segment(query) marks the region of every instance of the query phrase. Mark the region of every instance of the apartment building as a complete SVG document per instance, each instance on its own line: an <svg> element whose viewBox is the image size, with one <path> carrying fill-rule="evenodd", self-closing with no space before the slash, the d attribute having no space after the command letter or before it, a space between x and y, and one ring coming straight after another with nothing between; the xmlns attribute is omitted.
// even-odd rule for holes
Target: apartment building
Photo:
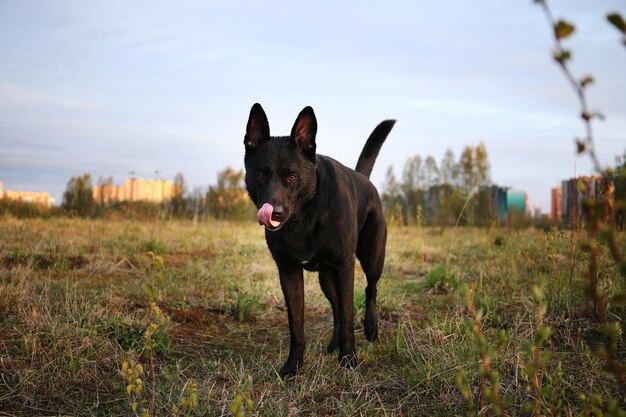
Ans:
<svg viewBox="0 0 626 417"><path fill-rule="evenodd" d="M514 209L523 214L526 214L527 210L528 202L528 197L525 191L518 190L508 189L506 195L507 207L507 211Z"/></svg>
<svg viewBox="0 0 626 417"><path fill-rule="evenodd" d="M598 199L605 197L605 193L608 193L608 198L613 199L614 188L612 182L600 176L580 176L561 181L560 194L560 209L553 209L553 215L555 211L560 215L560 219L565 226L578 225L585 220L584 216L582 204L584 200L589 198ZM557 193L553 198L559 198Z"/></svg>
<svg viewBox="0 0 626 417"><path fill-rule="evenodd" d="M10 200L21 201L31 203L44 205L51 208L55 203L55 199L46 192L18 191L4 190L3 183L0 182L0 198L5 198Z"/></svg>
<svg viewBox="0 0 626 417"><path fill-rule="evenodd" d="M562 220L562 190L561 186L559 186L551 189L551 207L550 220Z"/></svg>
<svg viewBox="0 0 626 417"><path fill-rule="evenodd" d="M129 178L124 180L122 185L107 184L97 185L92 187L93 197L96 202L100 204L107 204L112 202L127 201L144 201L157 203L169 200L173 197L175 189L174 183L170 181L162 179Z"/></svg>

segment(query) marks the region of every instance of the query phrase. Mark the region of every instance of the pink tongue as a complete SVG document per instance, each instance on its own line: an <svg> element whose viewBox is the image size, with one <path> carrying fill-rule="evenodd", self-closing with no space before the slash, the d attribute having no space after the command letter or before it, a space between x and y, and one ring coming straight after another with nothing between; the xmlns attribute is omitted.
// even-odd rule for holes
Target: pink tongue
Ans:
<svg viewBox="0 0 626 417"><path fill-rule="evenodd" d="M257 218L260 225L264 225L267 227L272 227L271 219L272 217L273 210L273 206L268 203L265 203L259 210L257 214Z"/></svg>

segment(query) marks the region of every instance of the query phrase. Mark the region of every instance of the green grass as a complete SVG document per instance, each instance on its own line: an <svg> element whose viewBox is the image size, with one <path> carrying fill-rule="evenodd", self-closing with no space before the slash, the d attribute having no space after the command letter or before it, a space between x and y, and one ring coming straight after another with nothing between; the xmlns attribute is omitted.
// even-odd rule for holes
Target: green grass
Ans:
<svg viewBox="0 0 626 417"><path fill-rule="evenodd" d="M391 227L385 267L379 289L380 340L373 344L365 341L360 323L357 327L357 350L361 365L355 371L338 368L336 355L324 354L332 332L332 316L314 274L305 274L305 327L308 345L301 375L285 382L276 376L289 351L287 316L275 266L266 247L262 228L252 223L209 222L195 226L189 222L146 223L90 221L76 219L18 220L7 218L0 225L0 415L133 415L120 368L130 354L144 366L142 399L155 403L154 415L172 415L173 406L183 407L192 380L197 386L197 403L188 415L227 415L241 411L248 415L466 415L466 403L455 381L462 369L478 404L480 356L460 289L463 285L474 289L474 304L482 310L482 330L489 343L495 345L502 330L508 337L493 358L492 366L498 373L501 393L512 396L508 415L530 415L523 406L532 400L525 376L522 343L535 334L533 288L543 280L548 310L544 322L553 332L544 349L551 357L545 367L544 380L558 380L561 415L582 413L588 405L580 396L599 395L603 400L624 398L615 377L604 370L604 361L594 352L603 342L583 293L586 255L578 249L584 235L557 232L465 229L447 230ZM156 300L164 315L154 336L153 372L149 353L143 349L145 331L152 322L150 301ZM624 284L604 258L602 273L609 295L622 289ZM355 305L358 324L363 316L365 278L357 265ZM625 307L613 304L610 317L624 320ZM623 337L617 344L623 362L625 349Z"/></svg>

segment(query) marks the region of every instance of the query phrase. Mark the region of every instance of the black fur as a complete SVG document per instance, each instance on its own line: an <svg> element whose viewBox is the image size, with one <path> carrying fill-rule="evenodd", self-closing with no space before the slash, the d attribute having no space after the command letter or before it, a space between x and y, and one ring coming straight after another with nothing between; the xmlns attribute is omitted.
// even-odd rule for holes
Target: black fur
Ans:
<svg viewBox="0 0 626 417"><path fill-rule="evenodd" d="M246 184L249 195L259 210L259 220L265 204L271 204L271 224L266 224L266 242L277 265L288 312L290 335L290 352L287 361L280 371L281 377L294 376L302 365L305 346L304 329L304 298L303 269L319 272L320 285L332 308L334 325L333 336L327 348L329 353L339 348L339 361L342 366L352 367L357 364L354 340L354 314L353 310L355 253L365 272L367 280L364 330L367 340L374 341L379 333L376 306L376 286L383 269L387 231L378 191L368 179L379 151L395 121L387 120L381 123L370 136L359 158L355 171L326 156L316 154L316 142L317 123L312 107L302 109L289 136L271 137L267 118L260 104L255 104L251 110L244 141L245 151Z"/></svg>

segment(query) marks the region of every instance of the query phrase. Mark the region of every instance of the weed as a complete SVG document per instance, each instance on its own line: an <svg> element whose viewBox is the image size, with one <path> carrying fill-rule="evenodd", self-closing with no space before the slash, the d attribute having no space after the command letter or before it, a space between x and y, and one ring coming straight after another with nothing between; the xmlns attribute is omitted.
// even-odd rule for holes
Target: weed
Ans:
<svg viewBox="0 0 626 417"><path fill-rule="evenodd" d="M496 235L493 242L494 246L498 247L502 247L506 245L506 237L503 235L499 234L497 235Z"/></svg>
<svg viewBox="0 0 626 417"><path fill-rule="evenodd" d="M155 254L160 255L165 254L167 250L167 247L165 243L156 239L152 238L141 242L140 247L140 252L151 252Z"/></svg>
<svg viewBox="0 0 626 417"><path fill-rule="evenodd" d="M141 350L145 342L145 332L149 329L147 324L127 322L118 317L103 320L99 327L99 331L115 342L124 350ZM151 341L154 353L158 355L165 355L168 351L170 347L171 341L166 332L158 328L151 334Z"/></svg>
<svg viewBox="0 0 626 417"><path fill-rule="evenodd" d="M253 401L248 396L248 391L250 387L249 380L243 386L240 392L236 394L236 395L233 401L230 405L230 410L233 417L244 417L247 410L251 410L253 406Z"/></svg>
<svg viewBox="0 0 626 417"><path fill-rule="evenodd" d="M235 290L235 298L232 305L232 312L233 316L237 318L240 323L251 319L254 317L258 308L260 297L258 294L251 294L244 290Z"/></svg>
<svg viewBox="0 0 626 417"><path fill-rule="evenodd" d="M482 381L480 385L480 412L481 416L485 416L486 404L487 401L494 403L496 415L508 416L506 405L509 401L501 396L498 373L494 370L492 366L494 355L507 341L507 336L505 332L501 331L494 350L482 331L481 319L483 315L482 311L476 310L473 300L473 292L467 287L463 287L462 291L465 297L467 309L470 317L468 321L468 327L473 331L480 356L481 365L479 369L479 373L482 377ZM473 414L474 401L471 397L468 386L467 376L464 370L461 370L457 376L457 384L467 402L468 409L468 413Z"/></svg>
<svg viewBox="0 0 626 417"><path fill-rule="evenodd" d="M548 353L541 352L543 347L550 335L551 329L543 325L543 319L547 310L547 306L544 295L544 284L533 287L533 294L537 307L535 322L536 331L533 341L528 340L523 343L523 348L527 358L525 366L525 371L529 382L530 388L534 396L534 403L527 403L525 408L529 411L534 409L534 416L541 416L542 412L542 403L546 401L545 394L557 394L552 390L543 390L541 384L542 376L542 371L548 363L550 357Z"/></svg>
<svg viewBox="0 0 626 417"><path fill-rule="evenodd" d="M455 278L455 274L451 273L451 268L443 264L440 264L431 269L425 276L424 284L425 288L434 290L440 292L447 292L451 289L455 289L458 287L458 283Z"/></svg>
<svg viewBox="0 0 626 417"><path fill-rule="evenodd" d="M198 403L197 385L195 381L189 380L185 385L179 401L178 406L172 406L172 413L174 417L178 416L179 411L183 411L183 416L189 416L193 412L196 407Z"/></svg>
<svg viewBox="0 0 626 417"><path fill-rule="evenodd" d="M137 415L137 411L141 400L141 395L143 391L143 382L142 377L144 373L143 366L133 358L129 358L122 363L121 372L126 382L126 392L129 397L130 407L134 414Z"/></svg>

